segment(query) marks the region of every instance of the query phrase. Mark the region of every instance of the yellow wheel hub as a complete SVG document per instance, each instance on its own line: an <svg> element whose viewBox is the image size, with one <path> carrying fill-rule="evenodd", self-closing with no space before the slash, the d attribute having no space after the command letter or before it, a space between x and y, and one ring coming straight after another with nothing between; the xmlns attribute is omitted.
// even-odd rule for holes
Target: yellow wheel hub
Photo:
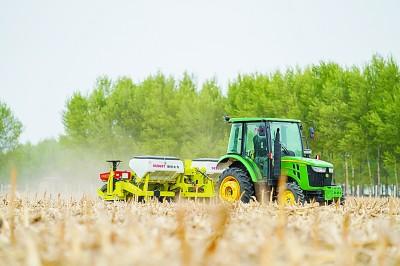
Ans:
<svg viewBox="0 0 400 266"><path fill-rule="evenodd" d="M283 204L288 206L292 206L296 204L295 196L293 192L291 190L285 189L287 190L284 190L281 196L281 199Z"/></svg>
<svg viewBox="0 0 400 266"><path fill-rule="evenodd" d="M230 202L238 201L240 198L240 185L236 178L232 176L226 176L222 181L219 190L219 195L221 199Z"/></svg>

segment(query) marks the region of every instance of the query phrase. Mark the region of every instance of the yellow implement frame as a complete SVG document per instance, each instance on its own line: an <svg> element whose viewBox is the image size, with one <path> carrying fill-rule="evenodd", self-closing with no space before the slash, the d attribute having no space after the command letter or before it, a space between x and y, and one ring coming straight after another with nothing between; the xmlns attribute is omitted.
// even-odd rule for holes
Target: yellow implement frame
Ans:
<svg viewBox="0 0 400 266"><path fill-rule="evenodd" d="M143 178L139 178L134 172L130 180L115 180L113 171L111 170L108 179L106 189L100 187L97 191L98 196L106 201L117 200L126 200L131 197L142 197L146 200L152 197L167 197L172 198L178 195L183 198L207 198L214 197L214 181L205 174L205 169L200 169L191 167L191 160L185 160L184 165L184 173L178 175L173 182L151 180L150 174L146 174Z"/></svg>

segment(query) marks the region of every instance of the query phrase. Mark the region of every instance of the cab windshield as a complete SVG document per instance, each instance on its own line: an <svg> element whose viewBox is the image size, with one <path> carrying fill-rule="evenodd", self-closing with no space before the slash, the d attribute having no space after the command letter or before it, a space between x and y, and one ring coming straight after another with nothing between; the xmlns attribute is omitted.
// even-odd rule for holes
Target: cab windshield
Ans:
<svg viewBox="0 0 400 266"><path fill-rule="evenodd" d="M271 122L271 133L272 143L274 142L277 129L279 128L280 130L280 141L283 146L289 151L290 151L294 152L295 156L300 157L304 156L303 155L302 146L302 142L298 123L284 122Z"/></svg>

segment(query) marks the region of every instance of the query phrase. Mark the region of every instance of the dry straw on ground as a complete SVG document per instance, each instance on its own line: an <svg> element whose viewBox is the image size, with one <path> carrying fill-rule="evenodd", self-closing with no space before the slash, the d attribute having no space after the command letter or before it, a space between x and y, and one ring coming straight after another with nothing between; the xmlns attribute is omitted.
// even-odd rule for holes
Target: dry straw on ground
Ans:
<svg viewBox="0 0 400 266"><path fill-rule="evenodd" d="M283 208L275 204L239 203L228 205L213 201L206 203L199 201L182 201L175 203L161 203L153 201L147 203L125 202L112 202L106 203L94 198L86 197L65 199L60 195L16 195L12 190L9 195L0 195L0 265L262 265L400 265L400 200L391 198L377 199L363 198L352 198L347 200L345 206L326 206L306 205L301 207Z"/></svg>

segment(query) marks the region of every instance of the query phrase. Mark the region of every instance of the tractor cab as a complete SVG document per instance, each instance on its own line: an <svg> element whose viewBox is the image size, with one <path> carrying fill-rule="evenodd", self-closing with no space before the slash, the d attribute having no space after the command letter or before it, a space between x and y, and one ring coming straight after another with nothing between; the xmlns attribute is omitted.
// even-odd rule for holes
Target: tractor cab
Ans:
<svg viewBox="0 0 400 266"><path fill-rule="evenodd" d="M273 179L273 157L275 153L275 147L274 142L279 141L280 143L282 156L306 157L304 155L300 121L287 119L271 121L252 119L231 119L232 126L228 145L227 154L236 154L253 161L259 169L261 174L264 179ZM279 136L279 140L275 137Z"/></svg>
<svg viewBox="0 0 400 266"><path fill-rule="evenodd" d="M220 159L219 168L229 168L220 176L220 197L229 201L237 200L231 195L241 195L241 200L246 202L256 194L258 187L266 185L269 189L273 188L277 191L278 182L283 175L287 179L287 188L294 187L291 200L303 202L311 198L321 201L327 201L342 198L341 188L333 185L333 165L327 162L308 158L311 152L303 143L301 121L292 119L264 118L226 118L231 125L231 130L227 150L227 154ZM241 187L240 192L231 193L233 189ZM239 171L241 171L240 177L232 176ZM230 175L227 182L223 180L228 173ZM232 178L238 181L235 186Z"/></svg>

